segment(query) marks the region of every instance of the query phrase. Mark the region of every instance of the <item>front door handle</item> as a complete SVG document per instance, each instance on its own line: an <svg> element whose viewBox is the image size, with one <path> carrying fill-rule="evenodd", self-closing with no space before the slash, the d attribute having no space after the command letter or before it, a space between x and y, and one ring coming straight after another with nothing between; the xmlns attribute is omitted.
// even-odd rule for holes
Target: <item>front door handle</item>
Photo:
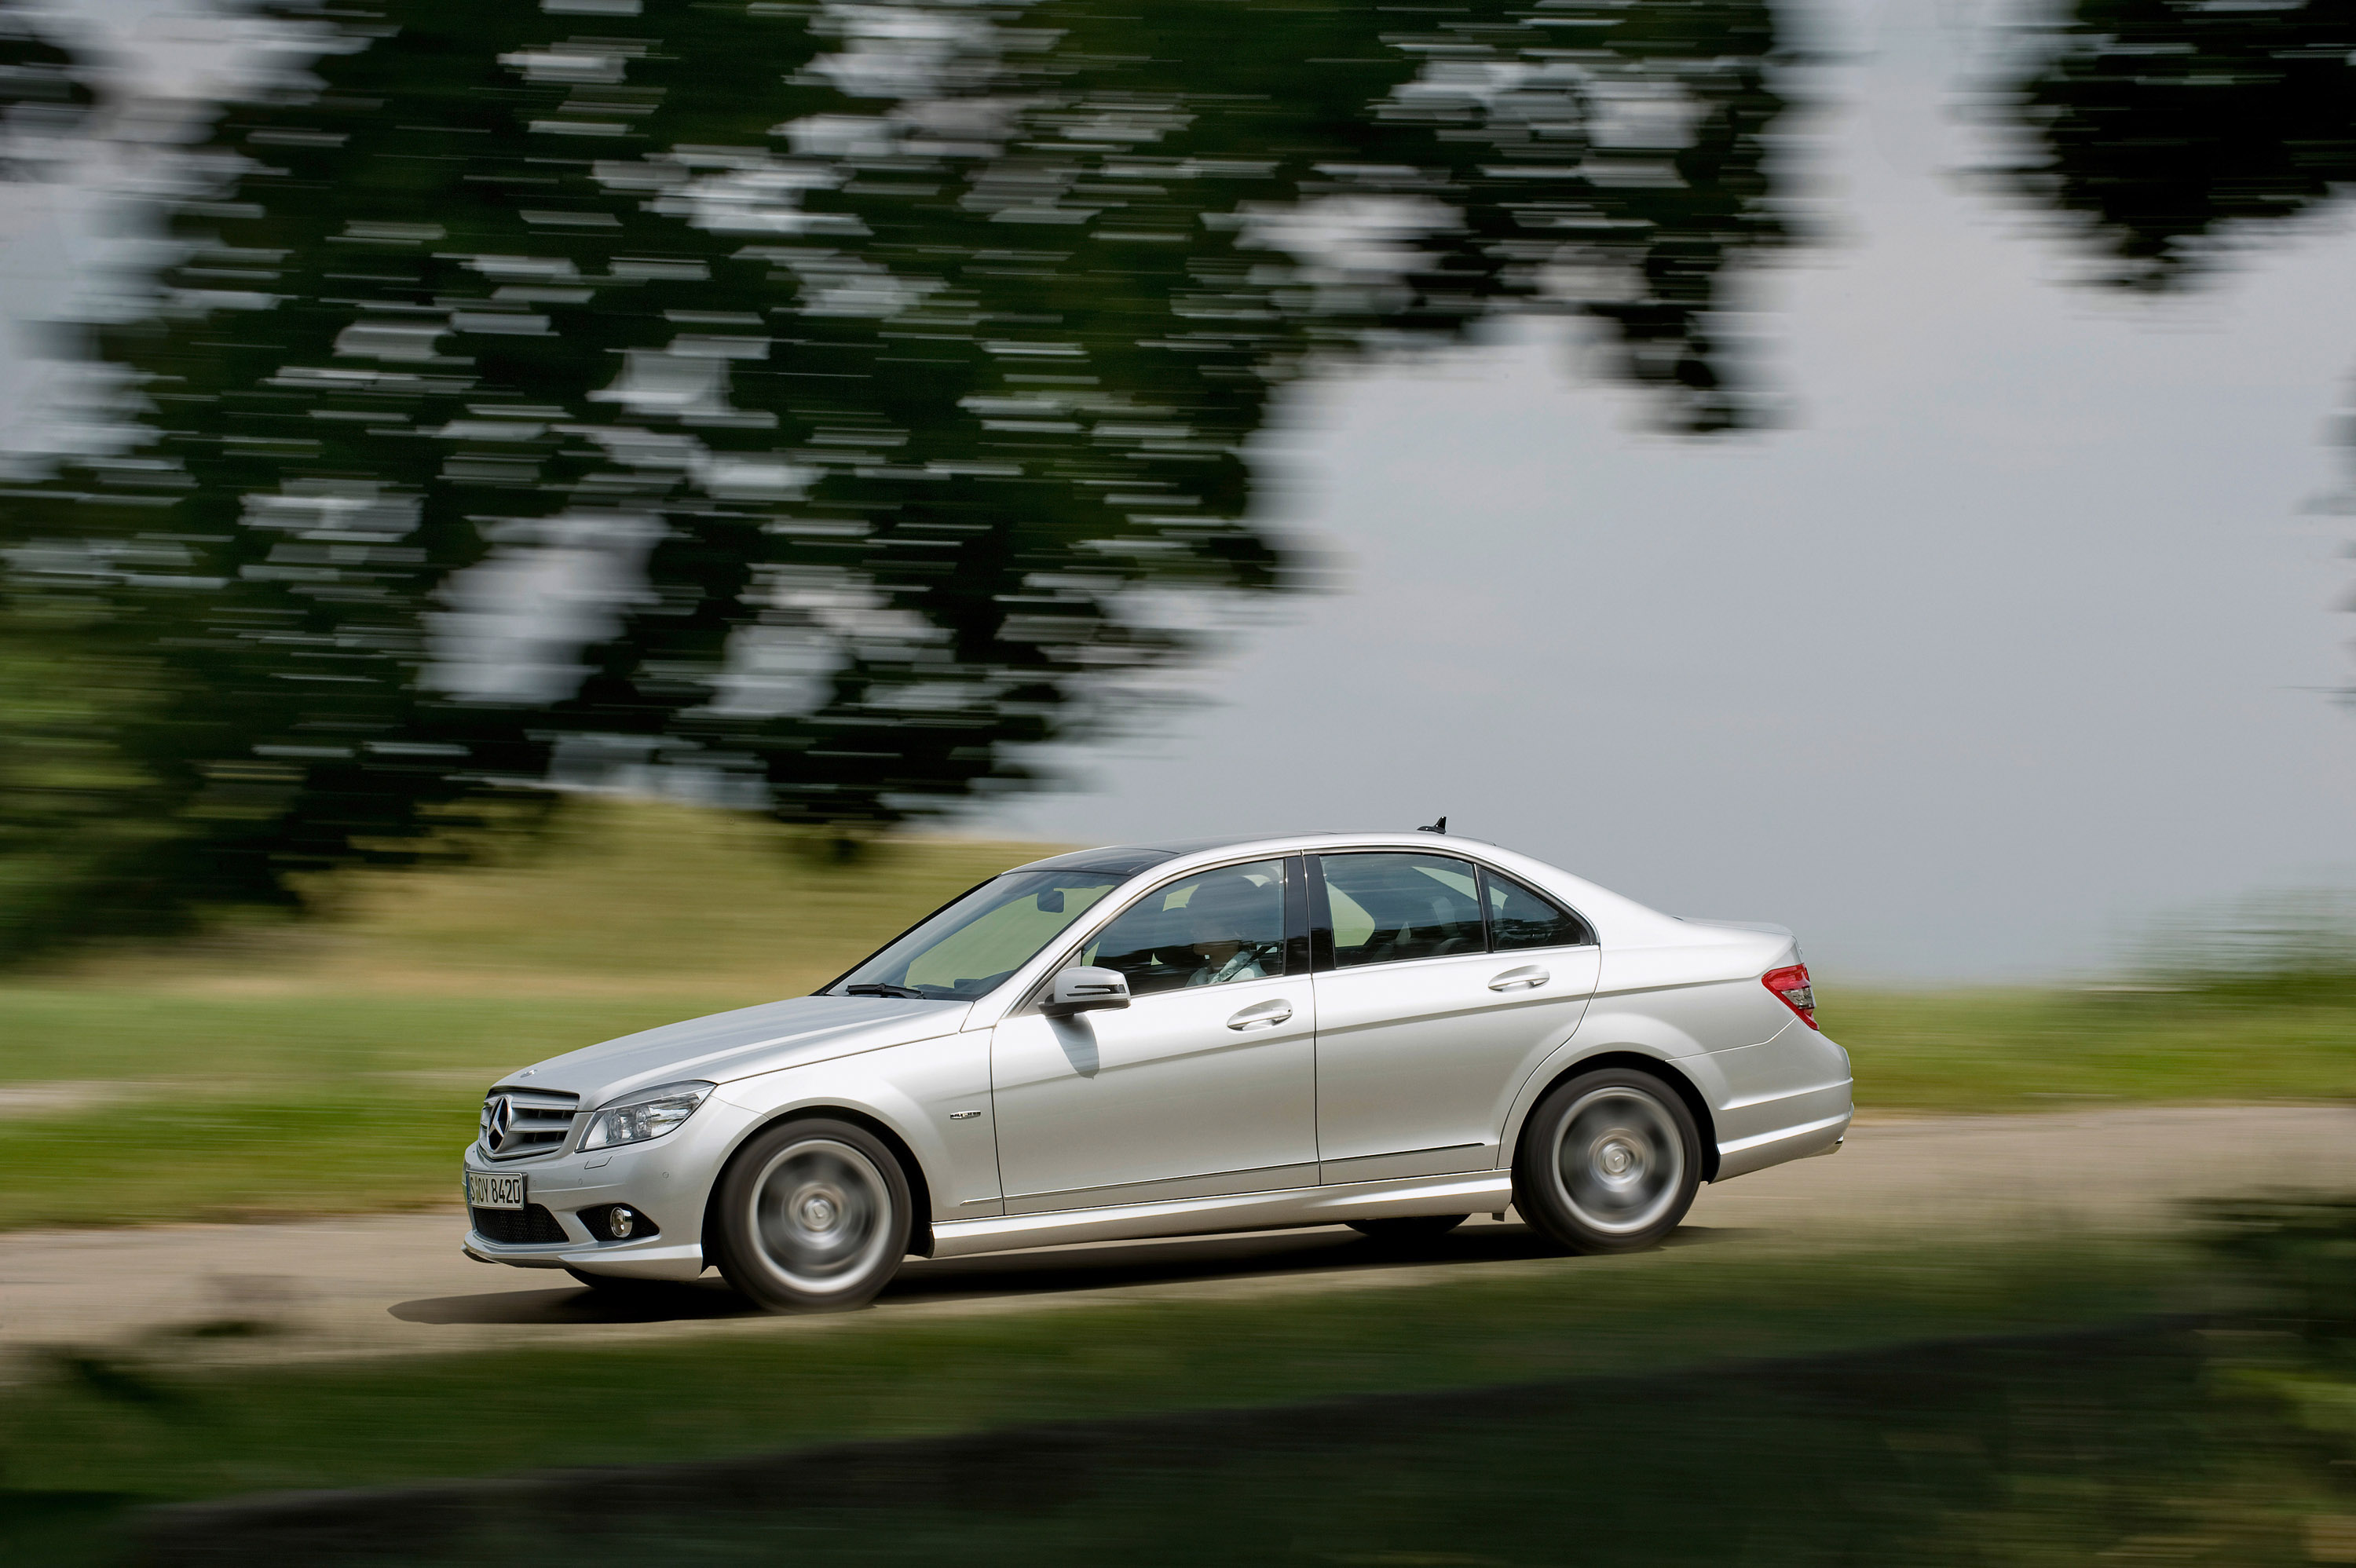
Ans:
<svg viewBox="0 0 2356 1568"><path fill-rule="evenodd" d="M1501 992L1520 988L1535 988L1547 984L1551 977L1547 969L1536 965L1526 965L1509 970L1498 975L1488 983L1488 988Z"/></svg>
<svg viewBox="0 0 2356 1568"><path fill-rule="evenodd" d="M1272 1028L1290 1019L1293 1013L1289 1001L1277 999L1253 1006L1237 1013L1227 1022L1227 1028L1238 1031L1263 1027Z"/></svg>

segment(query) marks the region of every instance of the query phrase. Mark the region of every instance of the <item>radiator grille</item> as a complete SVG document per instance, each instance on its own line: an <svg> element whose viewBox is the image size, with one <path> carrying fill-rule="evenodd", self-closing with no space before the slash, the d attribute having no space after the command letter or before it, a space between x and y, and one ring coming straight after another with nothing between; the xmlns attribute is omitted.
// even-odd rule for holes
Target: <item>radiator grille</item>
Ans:
<svg viewBox="0 0 2356 1568"><path fill-rule="evenodd" d="M502 1087L495 1089L486 1097L479 1122L480 1144L486 1155L493 1160L509 1160L558 1152L565 1144L579 1101L578 1095L546 1091Z"/></svg>
<svg viewBox="0 0 2356 1568"><path fill-rule="evenodd" d="M470 1221L475 1232L488 1241L509 1245L562 1243L569 1239L554 1214L540 1204L530 1204L519 1211L470 1208Z"/></svg>

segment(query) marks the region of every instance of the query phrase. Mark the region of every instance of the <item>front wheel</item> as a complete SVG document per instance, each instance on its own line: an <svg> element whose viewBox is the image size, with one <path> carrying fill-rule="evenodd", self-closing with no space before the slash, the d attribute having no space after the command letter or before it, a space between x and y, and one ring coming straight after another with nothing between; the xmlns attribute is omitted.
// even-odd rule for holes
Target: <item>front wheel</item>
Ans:
<svg viewBox="0 0 2356 1568"><path fill-rule="evenodd" d="M1626 1253L1652 1245L1676 1225L1688 1211L1698 1186L1702 1154L1694 1117L1679 1095L1658 1078L1633 1069L1604 1069L1580 1075L1557 1087L1543 1098L1525 1125L1515 1166L1515 1206L1535 1229L1571 1252Z"/></svg>
<svg viewBox="0 0 2356 1568"><path fill-rule="evenodd" d="M909 1185L898 1161L883 1142L862 1127L832 1119L788 1122L757 1136L734 1157L716 1188L714 1237L721 1272L736 1291L769 1312L844 1311L869 1302L893 1276L905 1253L913 1217Z"/></svg>

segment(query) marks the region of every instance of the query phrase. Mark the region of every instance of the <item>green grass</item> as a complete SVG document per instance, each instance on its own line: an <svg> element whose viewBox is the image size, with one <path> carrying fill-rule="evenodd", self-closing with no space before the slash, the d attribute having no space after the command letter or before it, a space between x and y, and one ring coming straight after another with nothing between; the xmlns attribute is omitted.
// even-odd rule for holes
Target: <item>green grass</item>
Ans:
<svg viewBox="0 0 2356 1568"><path fill-rule="evenodd" d="M399 1532L371 1537L372 1562L509 1563L519 1550L589 1563L1187 1563L1211 1561L1462 1568L1602 1560L1684 1563L1946 1563L2029 1568L2087 1562L2294 1564L2344 1510L2346 1445L2271 1396L2247 1394L2195 1338L2109 1334L2072 1345L1908 1350L1926 1339L2116 1327L2161 1312L2252 1303L2190 1248L2130 1251L2054 1237L2039 1245L1784 1258L1754 1253L1593 1260L1538 1275L1448 1279L1274 1298L1083 1307L1004 1317L881 1314L659 1344L193 1373L174 1371L168 1344L133 1360L54 1352L0 1403L0 1558L56 1565L118 1562L127 1511L144 1502L781 1452L847 1439L979 1433L1044 1422L1272 1408L1340 1397L1617 1377L1501 1407L1371 1408L1280 1438L1245 1422L1226 1441L1100 1438L1065 1464L1001 1467L980 1487L920 1468L883 1499L815 1466L775 1488L743 1494L752 1512L490 1509L489 1526L406 1552ZM1826 1357L1785 1369L1727 1370L1728 1363L1777 1357ZM2247 1332L2209 1342L2237 1356Z"/></svg>
<svg viewBox="0 0 2356 1568"><path fill-rule="evenodd" d="M2056 1244L1797 1259L1682 1250L1671 1258L1594 1259L1570 1268L1248 1299L1075 1307L1011 1315L887 1313L640 1344L209 1371L176 1371L169 1342L129 1359L53 1352L0 1402L0 1471L16 1492L124 1491L167 1499L763 1451L848 1438L973 1431L1040 1421L1286 1403L1341 1395L1472 1386L1892 1344L1927 1337L2111 1322L2179 1306L2200 1288L2179 1254Z"/></svg>
<svg viewBox="0 0 2356 1568"><path fill-rule="evenodd" d="M592 799L569 809L548 837L509 842L484 864L415 872L356 872L311 887L327 918L302 925L259 920L178 948L123 948L19 979L20 983L200 995L347 997L703 997L713 1005L809 991L947 899L1012 865L1055 852L1056 846L938 838L877 841L852 863L834 859L829 840L730 813Z"/></svg>
<svg viewBox="0 0 2356 1568"><path fill-rule="evenodd" d="M1053 847L933 839L886 841L846 866L821 841L730 815L594 801L579 807L552 837L465 869L355 875L318 890L331 917L307 925L256 924L175 949L118 949L0 984L0 1229L390 1208L444 1202L483 1086L519 1065L641 1028L809 990L966 886ZM1822 987L1826 1028L1853 1052L1864 1112L2046 1110L2104 1102L2356 1097L2356 985L2302 948L2297 969L2275 982L2248 964L2177 994L1994 990L1911 994Z"/></svg>
<svg viewBox="0 0 2356 1568"><path fill-rule="evenodd" d="M48 1117L21 1121L0 1135L0 1158L9 1162L0 1192L23 1207L16 1220L18 1228L55 1225L112 1226L203 1219L261 1220L319 1213L392 1211L456 1201L458 1157L477 1130L476 1108L455 1095L426 1096L363 1086L306 1104L230 1099L131 1104L104 1117Z"/></svg>
<svg viewBox="0 0 2356 1568"><path fill-rule="evenodd" d="M578 1564L936 1564L1028 1568L1045 1563L1173 1568L1238 1562L1429 1568L1627 1563L1697 1568L1906 1563L1997 1568L2094 1563L2289 1568L2316 1559L2317 1525L2343 1531L2329 1472L2272 1409L2211 1396L2198 1349L2180 1338L2147 1337L2056 1346L1984 1347L1816 1366L1812 1376L1761 1371L1599 1383L1453 1410L1383 1410L1356 1430L1308 1424L1305 1439L1238 1426L1223 1448L1163 1438L1055 1452L1055 1462L938 1479L916 1460L841 1498L786 1497L798 1476L783 1466L763 1495L719 1509L701 1499L592 1523L601 1499L585 1486L546 1510L492 1504L391 1561L498 1566L553 1550Z"/></svg>
<svg viewBox="0 0 2356 1568"><path fill-rule="evenodd" d="M182 947L109 951L0 984L0 1229L397 1209L449 1201L457 1154L471 1136L482 1087L520 1065L599 1040L689 1017L808 992L941 901L1054 846L916 839L877 845L846 866L819 840L725 814L592 801L546 842L512 847L490 864L413 875L359 874L318 890L329 917L310 925L254 924Z"/></svg>
<svg viewBox="0 0 2356 1568"><path fill-rule="evenodd" d="M2048 1110L2122 1102L2247 1102L2260 1099L2356 1099L2356 993L2291 987L2278 993L2247 982L2239 987L2175 993L2004 989L1934 993L1848 992L1837 986L1820 988L1823 1027L1851 1051L1861 1110L1977 1112Z"/></svg>
<svg viewBox="0 0 2356 1568"><path fill-rule="evenodd" d="M264 1085L292 1086L319 1081L440 1077L473 1096L501 1072L581 1045L742 1001L689 995L585 998L413 996L375 994L255 996L87 987L0 987L0 1087L44 1083L167 1083L209 1094L234 1094Z"/></svg>

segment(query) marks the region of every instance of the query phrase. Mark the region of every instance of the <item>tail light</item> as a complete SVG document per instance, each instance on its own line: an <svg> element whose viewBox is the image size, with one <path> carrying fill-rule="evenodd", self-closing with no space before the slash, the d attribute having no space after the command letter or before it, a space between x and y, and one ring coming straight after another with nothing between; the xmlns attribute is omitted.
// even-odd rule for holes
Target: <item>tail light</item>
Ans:
<svg viewBox="0 0 2356 1568"><path fill-rule="evenodd" d="M1815 1017L1815 1001L1809 973L1804 964L1771 970L1762 976L1762 984L1813 1029L1819 1029Z"/></svg>

